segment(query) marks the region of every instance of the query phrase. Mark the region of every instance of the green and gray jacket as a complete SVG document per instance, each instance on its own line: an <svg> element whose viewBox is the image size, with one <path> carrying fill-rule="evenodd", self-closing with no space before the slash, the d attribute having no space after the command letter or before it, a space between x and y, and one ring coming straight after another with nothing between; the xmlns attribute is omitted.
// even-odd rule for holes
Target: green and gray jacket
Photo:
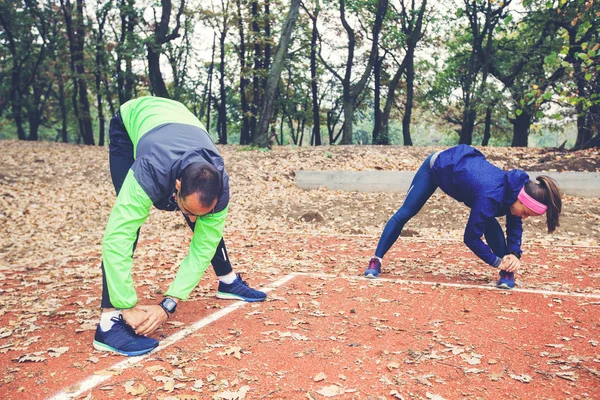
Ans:
<svg viewBox="0 0 600 400"><path fill-rule="evenodd" d="M120 108L121 118L134 146L134 162L129 171L111 212L102 243L102 257L111 304L118 308L131 308L138 302L132 279L132 253L138 230L148 217L152 206L162 210L173 211L178 208L173 199L175 189L175 181L189 164L197 162L213 164L223 176L223 189L218 198L214 213L197 219L188 254L179 267L177 274L166 295L185 300L198 283L211 261L221 239L228 210L229 194L229 181L222 158L201 122L182 103L158 97L142 97L125 103Z"/></svg>

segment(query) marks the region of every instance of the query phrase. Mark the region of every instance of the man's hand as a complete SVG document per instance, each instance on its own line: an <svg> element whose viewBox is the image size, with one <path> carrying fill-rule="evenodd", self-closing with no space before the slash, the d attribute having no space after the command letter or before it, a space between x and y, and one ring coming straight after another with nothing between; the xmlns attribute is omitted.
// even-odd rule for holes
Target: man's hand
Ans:
<svg viewBox="0 0 600 400"><path fill-rule="evenodd" d="M159 305L143 305L137 307L144 311L146 315L146 319L140 324L134 328L137 334L143 335L147 335L152 333L168 320L168 316L163 308Z"/></svg>
<svg viewBox="0 0 600 400"><path fill-rule="evenodd" d="M514 255L512 254L508 254L502 258L502 260L499 266L499 269L504 270L508 272L516 272L520 267L521 263L519 259Z"/></svg>
<svg viewBox="0 0 600 400"><path fill-rule="evenodd" d="M124 321L135 330L139 326L147 320L148 316L146 310L142 309L142 306L137 305L132 308L128 309L122 309L121 311Z"/></svg>

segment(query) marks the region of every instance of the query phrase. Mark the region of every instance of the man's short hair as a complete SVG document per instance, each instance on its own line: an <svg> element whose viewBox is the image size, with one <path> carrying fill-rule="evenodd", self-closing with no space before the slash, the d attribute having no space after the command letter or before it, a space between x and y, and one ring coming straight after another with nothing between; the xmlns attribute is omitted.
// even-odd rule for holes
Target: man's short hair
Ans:
<svg viewBox="0 0 600 400"><path fill-rule="evenodd" d="M181 178L181 185L180 196L184 198L197 192L199 201L203 206L207 206L211 205L221 192L223 187L222 177L218 170L213 165L206 163L192 163L183 170Z"/></svg>

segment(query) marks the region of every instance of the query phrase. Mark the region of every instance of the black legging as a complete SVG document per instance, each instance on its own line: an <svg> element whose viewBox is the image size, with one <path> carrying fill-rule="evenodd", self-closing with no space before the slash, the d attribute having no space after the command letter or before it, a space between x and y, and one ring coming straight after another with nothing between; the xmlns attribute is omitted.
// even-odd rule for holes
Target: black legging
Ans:
<svg viewBox="0 0 600 400"><path fill-rule="evenodd" d="M134 151L133 144L124 126L119 113L111 119L109 130L109 159L111 177L117 196L134 161ZM223 238L221 239L211 262L217 276L223 276L232 272L232 267L227 252ZM114 308L110 300L103 262L101 262L102 276L102 291L101 308ZM187 216L184 217L190 227L194 232L195 222L191 222ZM132 255L135 250L139 236L139 229L133 246Z"/></svg>

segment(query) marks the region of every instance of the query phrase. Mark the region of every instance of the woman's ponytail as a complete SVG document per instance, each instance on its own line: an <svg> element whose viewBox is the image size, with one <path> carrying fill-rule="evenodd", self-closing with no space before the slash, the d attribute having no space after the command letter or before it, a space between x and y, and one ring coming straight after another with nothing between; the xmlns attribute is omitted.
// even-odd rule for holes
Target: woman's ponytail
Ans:
<svg viewBox="0 0 600 400"><path fill-rule="evenodd" d="M559 187L556 181L551 177L544 175L540 175L535 179L539 182L537 183L530 181L525 186L525 192L536 200L544 204L548 207L546 213L546 221L549 233L554 232L559 225L559 217L562 210L562 202Z"/></svg>

